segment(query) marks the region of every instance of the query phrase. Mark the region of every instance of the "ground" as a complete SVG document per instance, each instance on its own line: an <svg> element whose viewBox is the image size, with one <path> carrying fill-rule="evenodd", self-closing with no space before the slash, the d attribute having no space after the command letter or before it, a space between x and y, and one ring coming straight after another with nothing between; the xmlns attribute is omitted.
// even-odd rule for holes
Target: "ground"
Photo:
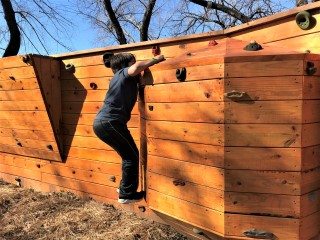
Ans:
<svg viewBox="0 0 320 240"><path fill-rule="evenodd" d="M0 181L0 240L28 240L43 239L47 240L51 239L84 240L115 240L119 239L124 240L152 239L157 240L187 240L187 238L176 232L171 227L154 222L150 220L139 218L134 214L118 209L111 205L99 203L95 201L86 199L82 199L71 193L65 192L43 194L30 189L25 189Z"/></svg>

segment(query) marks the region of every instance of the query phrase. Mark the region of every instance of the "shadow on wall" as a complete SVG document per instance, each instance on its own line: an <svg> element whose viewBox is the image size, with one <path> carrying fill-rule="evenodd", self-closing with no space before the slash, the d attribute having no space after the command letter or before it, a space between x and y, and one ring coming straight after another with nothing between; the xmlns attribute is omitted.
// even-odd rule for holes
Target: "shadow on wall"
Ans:
<svg viewBox="0 0 320 240"><path fill-rule="evenodd" d="M75 135L79 120L82 116L81 112L87 95L87 91L79 80L75 75L76 69L73 64L67 64L61 63L61 79L63 79L63 84L68 85L68 91L62 91L62 111L63 123L62 127L63 141L64 150L63 151L63 161L66 162L71 146L71 144ZM65 113L68 113L67 120L65 122ZM68 104L65 103L68 102Z"/></svg>

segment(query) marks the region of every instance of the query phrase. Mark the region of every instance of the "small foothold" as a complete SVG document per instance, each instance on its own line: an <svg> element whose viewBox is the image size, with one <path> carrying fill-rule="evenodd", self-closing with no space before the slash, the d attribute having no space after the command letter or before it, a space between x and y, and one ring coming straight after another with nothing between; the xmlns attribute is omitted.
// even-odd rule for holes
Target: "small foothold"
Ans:
<svg viewBox="0 0 320 240"><path fill-rule="evenodd" d="M155 110L154 109L154 107L150 105L149 107L148 105L148 109L151 111Z"/></svg>
<svg viewBox="0 0 320 240"><path fill-rule="evenodd" d="M74 170L73 169L72 174L75 174L77 172Z"/></svg>
<svg viewBox="0 0 320 240"><path fill-rule="evenodd" d="M311 51L309 50L305 50L305 53L311 53Z"/></svg>
<svg viewBox="0 0 320 240"><path fill-rule="evenodd" d="M284 180L283 179L282 184L287 184L287 182L288 181Z"/></svg>
<svg viewBox="0 0 320 240"><path fill-rule="evenodd" d="M75 66L74 65L69 63L69 65L68 63L65 67L66 71L74 73L75 71Z"/></svg>
<svg viewBox="0 0 320 240"><path fill-rule="evenodd" d="M176 77L180 82L184 82L186 79L186 68L184 67L180 69L176 69Z"/></svg>
<svg viewBox="0 0 320 240"><path fill-rule="evenodd" d="M261 45L256 42L255 40L251 40L249 44L243 48L245 49L243 50L250 51L257 51L263 49Z"/></svg>
<svg viewBox="0 0 320 240"><path fill-rule="evenodd" d="M98 87L96 83L92 82L91 81L90 86L93 90L96 90Z"/></svg>
<svg viewBox="0 0 320 240"><path fill-rule="evenodd" d="M239 181L237 181L237 185L239 185L239 186L243 184Z"/></svg>
<svg viewBox="0 0 320 240"><path fill-rule="evenodd" d="M17 142L17 145L21 147L23 146L21 142Z"/></svg>
<svg viewBox="0 0 320 240"><path fill-rule="evenodd" d="M25 55L22 57L22 61L27 64L28 63L30 62L30 56L29 55Z"/></svg>
<svg viewBox="0 0 320 240"><path fill-rule="evenodd" d="M141 212L145 212L146 210L147 209L143 206L138 206L138 208Z"/></svg>
<svg viewBox="0 0 320 240"><path fill-rule="evenodd" d="M108 179L112 182L115 182L116 181L116 177L114 176L112 176Z"/></svg>
<svg viewBox="0 0 320 240"><path fill-rule="evenodd" d="M196 228L193 228L193 231L195 234L202 235L204 234L203 231L200 230Z"/></svg>
<svg viewBox="0 0 320 240"><path fill-rule="evenodd" d="M154 45L152 48L152 54L155 56L160 55L161 51L159 46L158 45Z"/></svg>
<svg viewBox="0 0 320 240"><path fill-rule="evenodd" d="M16 80L14 76L9 76L10 79L14 81Z"/></svg>
<svg viewBox="0 0 320 240"><path fill-rule="evenodd" d="M40 164L36 164L37 168L40 168L42 166Z"/></svg>
<svg viewBox="0 0 320 240"><path fill-rule="evenodd" d="M48 144L50 145L47 145L47 148L52 151L53 151L53 149L52 145Z"/></svg>
<svg viewBox="0 0 320 240"><path fill-rule="evenodd" d="M208 42L210 43L207 45L211 46L215 46L219 44L214 40L212 40Z"/></svg>
<svg viewBox="0 0 320 240"><path fill-rule="evenodd" d="M317 72L317 68L316 68L314 63L312 62L307 62L307 66L306 71L307 75L313 75Z"/></svg>

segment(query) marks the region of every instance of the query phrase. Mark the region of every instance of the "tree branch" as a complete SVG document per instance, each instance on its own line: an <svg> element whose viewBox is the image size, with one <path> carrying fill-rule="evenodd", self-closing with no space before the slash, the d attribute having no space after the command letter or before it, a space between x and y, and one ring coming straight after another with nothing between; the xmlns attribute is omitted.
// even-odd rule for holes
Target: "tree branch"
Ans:
<svg viewBox="0 0 320 240"><path fill-rule="evenodd" d="M216 3L211 1L199 0L188 0L191 2L199 5L209 9L215 9L223 12L226 13L242 22L243 23L249 22L251 19L247 16L242 13L241 12L229 7L222 4Z"/></svg>
<svg viewBox="0 0 320 240"><path fill-rule="evenodd" d="M15 13L12 6L11 1L5 0L1 0L2 5L4 12L6 21L9 29L10 35L10 40L6 49L3 55L3 57L12 56L17 55L19 51L21 42L21 36L17 22L15 17Z"/></svg>
<svg viewBox="0 0 320 240"><path fill-rule="evenodd" d="M144 15L142 22L142 25L140 33L140 40L143 41L147 41L148 39L148 31L151 19L151 18L156 1L157 0L150 0L145 12Z"/></svg>
<svg viewBox="0 0 320 240"><path fill-rule="evenodd" d="M110 0L104 0L104 5L105 9L107 12L114 29L116 33L117 37L117 41L121 44L127 44L127 40L124 33L122 28L116 16L111 4Z"/></svg>

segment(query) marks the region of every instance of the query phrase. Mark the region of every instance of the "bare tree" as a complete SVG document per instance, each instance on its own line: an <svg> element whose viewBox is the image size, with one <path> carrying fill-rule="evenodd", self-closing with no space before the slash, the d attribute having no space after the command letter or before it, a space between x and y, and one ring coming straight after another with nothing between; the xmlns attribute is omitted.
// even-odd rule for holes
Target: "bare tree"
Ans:
<svg viewBox="0 0 320 240"><path fill-rule="evenodd" d="M1 49L4 51L3 56L8 56L17 55L21 46L25 46L30 45L38 53L44 52L49 55L50 47L48 42L53 42L63 47L68 50L72 49L60 40L59 35L68 36L68 30L73 24L64 15L64 9L50 0L1 0L3 10L3 14L6 20L7 28L0 28L0 41L1 45L7 44L7 47Z"/></svg>
<svg viewBox="0 0 320 240"><path fill-rule="evenodd" d="M179 0L175 1L163 0L78 0L77 6L80 13L91 20L92 25L98 29L100 34L100 40L104 43L110 44L113 38L117 44L123 44L131 42L144 41L161 37L174 36L223 29L266 16L285 9L280 0L249 0L239 1L233 0L229 1L221 0L212 1L198 0ZM102 41L107 39L110 41Z"/></svg>

